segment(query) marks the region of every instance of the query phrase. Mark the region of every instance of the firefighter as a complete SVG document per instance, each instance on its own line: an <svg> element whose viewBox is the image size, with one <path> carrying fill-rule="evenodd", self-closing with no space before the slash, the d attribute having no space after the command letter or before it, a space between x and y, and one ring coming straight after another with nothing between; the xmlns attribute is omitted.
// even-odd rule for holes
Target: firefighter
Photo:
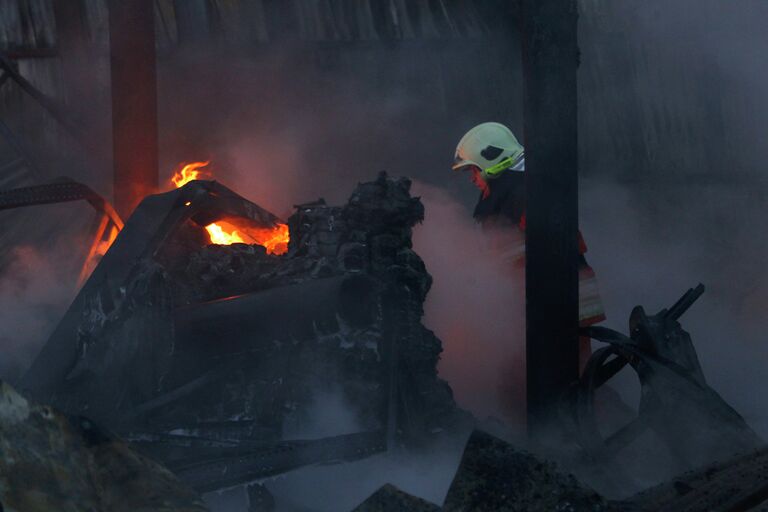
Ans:
<svg viewBox="0 0 768 512"><path fill-rule="evenodd" d="M456 149L453 170L469 172L472 181L481 191L474 213L475 218L489 234L492 248L503 260L518 268L524 268L525 246L525 189L524 185L525 155L524 149L509 128L499 123L486 122L472 128L461 139ZM592 325L606 319L598 290L594 272L584 257L587 248L579 232L579 319L582 326ZM580 358L582 369L591 353L589 339L582 339L580 343Z"/></svg>

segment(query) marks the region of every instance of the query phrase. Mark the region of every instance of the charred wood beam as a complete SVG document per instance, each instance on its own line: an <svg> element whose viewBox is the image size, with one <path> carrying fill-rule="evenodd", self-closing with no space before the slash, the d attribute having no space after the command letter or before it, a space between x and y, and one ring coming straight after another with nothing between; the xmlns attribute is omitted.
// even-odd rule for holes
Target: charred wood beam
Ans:
<svg viewBox="0 0 768 512"><path fill-rule="evenodd" d="M252 448L225 455L197 461L163 461L181 480L200 492L208 492L243 484L261 478L272 476L309 465L357 460L386 451L385 435L381 432L363 432L308 441L301 440L280 442L257 450Z"/></svg>
<svg viewBox="0 0 768 512"><path fill-rule="evenodd" d="M150 0L109 0L109 19L111 58L114 187L113 192L115 208L126 218L144 197L155 192L158 186L158 136L157 91L154 10L154 2Z"/></svg>
<svg viewBox="0 0 768 512"><path fill-rule="evenodd" d="M59 57L59 52L57 48L53 47L42 47L40 48L13 48L4 51L4 55L7 59L12 60L43 59Z"/></svg>
<svg viewBox="0 0 768 512"><path fill-rule="evenodd" d="M254 333L268 342L274 339L307 339L316 336L318 332L337 332L339 319L352 325L366 325L373 321L374 309L373 296L376 284L373 280L362 275L354 275L319 279L230 298L226 298L180 309L175 312L176 352L181 355L187 350L195 353L194 359L199 360L202 351L212 351L217 354L236 353L253 344L252 335L243 337L243 333Z"/></svg>
<svg viewBox="0 0 768 512"><path fill-rule="evenodd" d="M522 28L524 83L524 127L526 154L527 223L526 234L527 409L529 433L536 435L544 432L555 420L556 404L578 377L579 368L578 347L578 283L577 96L576 74L578 59L577 32L577 9L575 0L522 0Z"/></svg>

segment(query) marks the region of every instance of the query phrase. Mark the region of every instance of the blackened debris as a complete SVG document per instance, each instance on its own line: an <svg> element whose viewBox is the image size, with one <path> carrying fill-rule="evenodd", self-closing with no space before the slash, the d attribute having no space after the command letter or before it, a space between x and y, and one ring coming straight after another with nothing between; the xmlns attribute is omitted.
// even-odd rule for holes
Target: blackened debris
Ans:
<svg viewBox="0 0 768 512"><path fill-rule="evenodd" d="M334 458L323 446L339 446L343 440L373 439L366 447L347 442L338 452L355 458L383 450L392 443L417 445L466 425L469 415L457 408L449 386L436 375L441 341L422 325L423 304L432 282L421 258L412 250L412 227L423 219L425 209L418 198L411 197L408 179L392 179L382 172L375 181L359 184L345 206L331 206L321 200L300 205L288 220L291 238L287 255L270 255L261 246L238 244L223 246L201 244L202 224L183 219L187 208L174 192L148 198L126 224L125 232L144 235L153 250L124 257L120 237L102 262L113 266L93 272L95 276L127 276L121 281L106 279L103 284L89 283L66 318L78 324L59 331L76 337L62 345L77 345L75 360L59 382L45 382L55 404L68 412L85 415L128 437L172 468L186 467L198 490L234 484L231 474L252 480L313 461L301 455L311 449L325 460ZM334 432L312 430L328 396L348 420ZM217 472L208 462L227 449L227 479L203 481ZM240 448L265 469L257 470L236 462ZM213 222L218 203L213 199L211 210L199 205L196 215ZM229 191L226 206L233 212L241 206L236 193ZM328 439L309 446L297 442L320 435ZM291 440L291 457L274 455ZM174 223L153 219L157 212ZM147 224L153 226L154 233L145 233Z"/></svg>
<svg viewBox="0 0 768 512"><path fill-rule="evenodd" d="M595 512L615 510L595 492L578 483L574 477L559 472L554 464L542 461L530 454L519 451L503 441L481 431L474 431L469 440L458 470L447 495L443 508L445 512L492 510L499 512Z"/></svg>
<svg viewBox="0 0 768 512"><path fill-rule="evenodd" d="M420 498L407 494L391 484L388 484L383 486L352 511L353 512L434 512L441 510L438 506L428 502Z"/></svg>
<svg viewBox="0 0 768 512"><path fill-rule="evenodd" d="M275 509L275 499L264 484L255 483L247 486L247 492L249 503L248 512L273 512Z"/></svg>
<svg viewBox="0 0 768 512"><path fill-rule="evenodd" d="M68 416L50 407L31 403L5 383L0 382L0 499L7 509L28 512L77 512L85 510L107 510L115 512L203 512L207 509L195 492L184 485L165 468L132 450L122 441L85 418Z"/></svg>

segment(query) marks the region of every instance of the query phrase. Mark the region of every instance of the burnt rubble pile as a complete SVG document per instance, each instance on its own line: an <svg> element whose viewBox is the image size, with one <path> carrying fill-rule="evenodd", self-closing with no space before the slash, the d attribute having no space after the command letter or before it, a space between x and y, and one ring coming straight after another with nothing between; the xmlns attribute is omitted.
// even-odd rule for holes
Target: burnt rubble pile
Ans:
<svg viewBox="0 0 768 512"><path fill-rule="evenodd" d="M65 415L48 407L30 402L5 383L0 381L0 504L0 510L32 512L77 512L85 510L107 510L117 512L203 512L207 509L194 491L186 487L164 467L134 452L123 442L84 418Z"/></svg>
<svg viewBox="0 0 768 512"><path fill-rule="evenodd" d="M441 507L407 494L391 485L385 485L356 508L352 512L437 511L453 512L468 511L524 512L545 512L558 511L581 512L618 512L622 510L618 505L608 501L589 488L581 484L572 476L560 471L555 464L542 460L531 454L517 450L507 443L487 433L475 430L467 442L460 464Z"/></svg>
<svg viewBox="0 0 768 512"><path fill-rule="evenodd" d="M408 179L391 179L382 173L375 181L358 185L345 206L329 206L322 200L298 206L288 221L291 237L287 254L276 256L257 245L207 245L201 226L231 212L269 226L277 218L217 183L197 180L175 191L148 197L138 208L74 302L25 378L25 390L34 398L69 413L85 415L131 441L138 448L160 460L198 491L209 491L280 473L308 463L359 458L385 450L390 443L419 444L469 421L469 415L456 407L449 386L436 375L441 342L421 324L423 304L432 281L420 257L411 248L411 230L424 216L422 202L410 196ZM318 415L340 413L348 420L334 431L318 427Z"/></svg>
<svg viewBox="0 0 768 512"><path fill-rule="evenodd" d="M409 194L409 180L393 180L382 175L375 181L359 185L345 207L328 206L323 200L296 206L296 213L287 221L292 235L287 256L268 255L260 245L205 246L189 254L185 264L171 267L168 272L173 292L172 300L178 309L176 326L178 339L195 339L210 345L211 338L219 338L218 345L230 343L237 347L235 359L222 365L217 390L204 405L199 393L164 409L162 422L169 424L183 417L195 422L204 419L253 418L277 440L285 429L300 429L317 391L339 392L355 413L361 430L370 431L383 428L382 418L388 414L388 387L402 390L401 429L409 428L409 434L419 435L450 426L456 412L449 387L437 377L436 367L442 343L421 324L423 304L432 281L420 257L411 249L411 228L423 219L423 205ZM195 304L260 291L266 293L265 301L304 311L273 311L276 327L250 321L251 311L234 312L234 326L228 312L221 315L224 320L197 317L206 313ZM334 312L315 311L319 302L335 301L334 295L342 295ZM288 296L269 295L269 290L289 290ZM306 320L293 317L307 315L313 325L301 326Z"/></svg>
<svg viewBox="0 0 768 512"><path fill-rule="evenodd" d="M414 512L441 511L549 512L553 511L588 512L756 512L767 510L768 505L768 451L764 448L689 472L623 500L608 500L552 463L520 450L493 436L481 431L474 431L467 442L461 461L442 505L437 505L408 494L389 484L383 486L357 507L352 512Z"/></svg>

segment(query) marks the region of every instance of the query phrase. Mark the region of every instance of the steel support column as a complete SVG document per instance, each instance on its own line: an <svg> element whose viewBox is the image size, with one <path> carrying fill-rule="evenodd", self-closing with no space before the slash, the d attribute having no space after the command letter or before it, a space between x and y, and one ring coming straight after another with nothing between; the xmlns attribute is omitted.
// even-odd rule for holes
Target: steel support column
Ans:
<svg viewBox="0 0 768 512"><path fill-rule="evenodd" d="M524 130L526 154L526 188L527 192L526 219L526 305L527 339L526 343L527 407L529 433L537 438L554 426L555 405L578 375L578 197L577 174L577 94L576 74L578 63L577 28L577 9L575 0L521 0L524 83Z"/></svg>
<svg viewBox="0 0 768 512"><path fill-rule="evenodd" d="M158 147L157 86L154 17L154 2L150 0L109 0L109 24L110 30L114 176L114 204L120 215L125 219L144 196L156 191L158 184Z"/></svg>

